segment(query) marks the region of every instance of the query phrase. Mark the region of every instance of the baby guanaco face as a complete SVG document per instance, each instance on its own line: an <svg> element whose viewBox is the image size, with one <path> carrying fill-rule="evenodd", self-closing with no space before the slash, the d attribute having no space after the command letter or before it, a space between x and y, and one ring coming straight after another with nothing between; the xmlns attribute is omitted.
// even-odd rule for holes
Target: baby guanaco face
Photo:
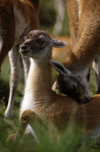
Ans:
<svg viewBox="0 0 100 152"><path fill-rule="evenodd" d="M66 75L64 75L60 74L58 77L58 82L60 89L61 92L67 95L69 95L69 96L74 98L77 102L81 104L82 103L88 103L90 100L90 96L89 96L87 91L89 90L86 91L86 87L88 86L84 86L83 82L82 84L83 80L81 80L81 77L78 77L76 80L75 76L71 75L70 76Z"/></svg>
<svg viewBox="0 0 100 152"><path fill-rule="evenodd" d="M62 42L62 41L51 38L47 32L42 30L34 30L30 32L24 37L24 42L20 47L20 53L21 53L26 56L28 56L34 58L41 58L45 55L48 54L49 50L50 52L52 47L56 47L60 48L66 46L66 43Z"/></svg>
<svg viewBox="0 0 100 152"><path fill-rule="evenodd" d="M25 36L24 38L24 42L21 46L20 52L24 55L27 56L37 58L40 54L41 56L42 52L47 46L50 47L48 42L50 41L50 37L49 37L48 33L45 32L40 30L36 30L32 31Z"/></svg>
<svg viewBox="0 0 100 152"><path fill-rule="evenodd" d="M81 76L73 75L73 73L67 69L60 63L56 61L51 60L50 62L53 67L59 72L57 83L56 83L59 90L63 93L73 98L79 103L86 103L90 101L90 94L88 90L90 90L86 87L88 86L87 83L87 79L82 77L81 79ZM56 86L55 87L56 89Z"/></svg>

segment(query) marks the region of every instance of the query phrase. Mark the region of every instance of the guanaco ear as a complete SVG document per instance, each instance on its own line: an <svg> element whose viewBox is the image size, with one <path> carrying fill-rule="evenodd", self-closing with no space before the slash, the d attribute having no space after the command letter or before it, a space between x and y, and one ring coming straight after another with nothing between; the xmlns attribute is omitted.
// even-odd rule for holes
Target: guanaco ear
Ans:
<svg viewBox="0 0 100 152"><path fill-rule="evenodd" d="M61 63L53 60L50 60L49 62L53 68L59 72L60 74L65 75L71 75L71 71L70 71L64 67Z"/></svg>
<svg viewBox="0 0 100 152"><path fill-rule="evenodd" d="M65 47L67 44L64 42L63 41L52 38L51 39L51 44L53 47L60 48Z"/></svg>

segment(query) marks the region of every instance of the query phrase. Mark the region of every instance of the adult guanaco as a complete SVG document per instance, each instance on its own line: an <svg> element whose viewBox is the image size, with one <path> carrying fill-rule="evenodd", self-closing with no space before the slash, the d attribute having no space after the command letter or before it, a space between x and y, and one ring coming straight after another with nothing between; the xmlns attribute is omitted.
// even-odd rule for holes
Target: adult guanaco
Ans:
<svg viewBox="0 0 100 152"><path fill-rule="evenodd" d="M9 51L9 56L11 68L10 81L10 90L8 103L7 108L5 112L5 117L12 117L13 115L13 109L14 99L17 87L19 83L20 79L20 73L19 54L19 46L22 42L23 41L23 37L30 31L34 29L37 29L39 24L38 21L38 14L39 4L39 0L0 0L0 69L2 65L2 64L8 53ZM25 81L26 81L30 63L29 58L22 55L22 60L24 68L25 76Z"/></svg>

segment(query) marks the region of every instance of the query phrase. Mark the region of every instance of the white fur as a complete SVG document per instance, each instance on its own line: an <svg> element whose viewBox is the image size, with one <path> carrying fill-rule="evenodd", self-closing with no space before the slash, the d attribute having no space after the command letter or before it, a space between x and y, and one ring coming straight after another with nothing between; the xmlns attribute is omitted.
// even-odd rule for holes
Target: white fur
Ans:
<svg viewBox="0 0 100 152"><path fill-rule="evenodd" d="M39 103L41 102L35 102L36 98L35 100L33 90L31 85L33 84L31 82L33 78L31 77L31 73L34 73L35 62L34 64L33 60L30 60L31 62L30 70L28 76L27 82L26 83L24 95L23 99L21 103L20 110L20 117L21 115L25 110L30 110L28 109L34 110L34 109L38 104ZM25 134L31 134L36 140L37 141L38 141L33 129L32 128L28 123L28 126L26 127Z"/></svg>
<svg viewBox="0 0 100 152"><path fill-rule="evenodd" d="M25 19L23 17L21 13L15 4L14 8L15 20L15 28L16 26L15 31L15 38L16 44L19 40L19 39L22 35L29 23L25 23Z"/></svg>
<svg viewBox="0 0 100 152"><path fill-rule="evenodd" d="M14 9L15 21L15 39L14 44L9 54L10 61L11 67L11 72L10 87L10 91L8 104L7 108L5 112L5 116L6 118L14 116L13 115L13 108L15 93L20 80L20 73L19 56L19 46L22 42L23 37L27 29L28 28L29 28L27 32L29 32L30 28L29 25L31 21L26 22L24 17L23 17L21 12L20 11L17 7L17 5L14 5ZM28 58L22 57L24 69L25 75L25 82L26 82L29 69L29 65L30 63Z"/></svg>
<svg viewBox="0 0 100 152"><path fill-rule="evenodd" d="M28 109L32 109L30 110L34 109L35 105L34 99L35 101L33 91L31 86L30 85L30 81L32 81L32 78L30 77L30 73L29 71L28 77L28 81L26 83L25 91L23 99L21 103L21 113L26 110ZM30 72L31 71L35 70L34 69L34 65L35 66L34 62L31 60Z"/></svg>
<svg viewBox="0 0 100 152"><path fill-rule="evenodd" d="M35 107L34 102L34 98L32 93L30 89L28 90L27 88L27 92L25 89L25 95L22 101L21 106L21 113L26 110L31 109L31 110L34 109L34 105Z"/></svg>
<svg viewBox="0 0 100 152"><path fill-rule="evenodd" d="M33 81L33 77L35 74L35 70L37 67L37 65L38 61L34 59L35 60L31 59L30 58L31 64L28 76L28 78L26 83L24 95L23 99L21 103L20 110L20 117L21 115L25 110L30 110L28 109L34 110L35 107L39 105L38 104L42 103L41 102L41 100L37 101L39 100L35 98L34 95L34 89L35 85L34 87L32 81ZM30 134L34 136L37 141L38 141L33 129L32 128L29 124L26 128L25 134ZM46 98L45 96L44 98ZM40 59L41 61L41 58Z"/></svg>

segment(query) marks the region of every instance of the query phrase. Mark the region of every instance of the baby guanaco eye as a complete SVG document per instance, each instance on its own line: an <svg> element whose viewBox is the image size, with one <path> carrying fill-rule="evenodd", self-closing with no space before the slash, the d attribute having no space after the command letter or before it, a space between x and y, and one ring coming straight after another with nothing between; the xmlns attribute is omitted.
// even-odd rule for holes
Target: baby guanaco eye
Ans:
<svg viewBox="0 0 100 152"><path fill-rule="evenodd" d="M72 90L72 93L74 93L76 89L76 86L73 84L72 88L73 86Z"/></svg>
<svg viewBox="0 0 100 152"><path fill-rule="evenodd" d="M42 46L45 42L46 41L42 38L38 39L37 38L36 43Z"/></svg>
<svg viewBox="0 0 100 152"><path fill-rule="evenodd" d="M24 37L23 41L28 40L26 39L31 39L32 38L32 34L29 34L25 36Z"/></svg>
<svg viewBox="0 0 100 152"><path fill-rule="evenodd" d="M32 38L32 34L29 34L27 37L27 39L31 39Z"/></svg>
<svg viewBox="0 0 100 152"><path fill-rule="evenodd" d="M31 35L30 33L29 38L32 38L32 34Z"/></svg>

